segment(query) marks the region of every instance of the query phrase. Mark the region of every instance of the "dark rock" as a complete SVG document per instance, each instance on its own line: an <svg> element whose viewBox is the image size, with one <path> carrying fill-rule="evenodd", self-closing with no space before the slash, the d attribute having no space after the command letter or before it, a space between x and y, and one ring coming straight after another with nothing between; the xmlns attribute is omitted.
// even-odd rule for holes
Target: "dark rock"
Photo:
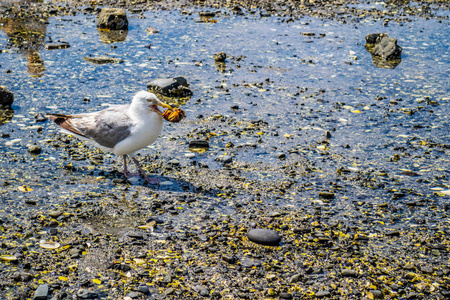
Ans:
<svg viewBox="0 0 450 300"><path fill-rule="evenodd" d="M34 295L33 299L36 300L47 300L48 295L49 291L49 285L47 284L43 284L38 287L35 292Z"/></svg>
<svg viewBox="0 0 450 300"><path fill-rule="evenodd" d="M277 232L273 230L265 229L251 229L253 230L249 231L247 235L249 240L255 243L256 243L269 246L276 246L280 244L281 239Z"/></svg>
<svg viewBox="0 0 450 300"><path fill-rule="evenodd" d="M200 140L189 141L189 148L200 149L209 149L209 145L208 141Z"/></svg>
<svg viewBox="0 0 450 300"><path fill-rule="evenodd" d="M14 98L14 97L13 93L8 90L4 87L0 86L0 108L1 106L5 107L9 107L13 104Z"/></svg>
<svg viewBox="0 0 450 300"><path fill-rule="evenodd" d="M126 13L123 9L117 8L102 8L99 15L97 19L97 28L103 29L116 30L128 30L128 22L127 18Z"/></svg>
<svg viewBox="0 0 450 300"><path fill-rule="evenodd" d="M232 255L228 255L224 254L223 256L222 254L222 259L228 263L233 264L236 262L236 258Z"/></svg>
<svg viewBox="0 0 450 300"><path fill-rule="evenodd" d="M335 195L334 193L328 192L319 192L319 197L325 199L334 199Z"/></svg>
<svg viewBox="0 0 450 300"><path fill-rule="evenodd" d="M147 84L147 90L155 92L161 94L168 97L187 97L192 96L193 92L189 89L189 85L186 79L182 77L174 77L176 78L158 79L152 81Z"/></svg>
<svg viewBox="0 0 450 300"><path fill-rule="evenodd" d="M123 61L123 60L119 58L115 58L107 56L103 56L93 57L87 56L89 57L84 57L85 60L91 63L95 64L99 64L118 63L122 63Z"/></svg>
<svg viewBox="0 0 450 300"><path fill-rule="evenodd" d="M397 40L393 38L390 38L387 34L383 33L374 33L366 36L366 42L365 46L366 50L372 54L373 58L373 62L377 67L386 68L395 68L401 61L401 56L402 48L397 45Z"/></svg>
<svg viewBox="0 0 450 300"><path fill-rule="evenodd" d="M63 43L56 43L46 44L44 48L47 50L64 49L66 49L70 47L70 44L65 42L61 42Z"/></svg>
<svg viewBox="0 0 450 300"><path fill-rule="evenodd" d="M144 237L144 235L142 233L138 232L131 232L127 233L127 235L128 236L135 239L143 239Z"/></svg>
<svg viewBox="0 0 450 300"><path fill-rule="evenodd" d="M341 271L341 275L345 277L356 277L358 276L358 272L354 270L348 269L342 269Z"/></svg>
<svg viewBox="0 0 450 300"><path fill-rule="evenodd" d="M333 136L331 135L330 131L327 130L325 133L325 138L329 139L330 138Z"/></svg>
<svg viewBox="0 0 450 300"><path fill-rule="evenodd" d="M146 285L139 285L137 289L138 292L148 295L149 293L150 295L150 291L148 286Z"/></svg>
<svg viewBox="0 0 450 300"><path fill-rule="evenodd" d="M214 60L217 62L225 62L225 61L227 57L226 53L222 52L219 53L215 54L214 55Z"/></svg>
<svg viewBox="0 0 450 300"><path fill-rule="evenodd" d="M28 148L28 152L32 154L36 154L34 155L40 154L42 150L41 147L40 147L36 145L30 145Z"/></svg>

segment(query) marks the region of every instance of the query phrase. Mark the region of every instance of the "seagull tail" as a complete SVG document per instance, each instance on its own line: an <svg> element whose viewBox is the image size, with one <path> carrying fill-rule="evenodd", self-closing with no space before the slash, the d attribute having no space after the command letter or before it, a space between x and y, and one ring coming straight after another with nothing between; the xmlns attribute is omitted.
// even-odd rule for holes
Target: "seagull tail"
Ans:
<svg viewBox="0 0 450 300"><path fill-rule="evenodd" d="M87 138L87 136L78 129L72 125L71 119L72 117L71 115L57 114L46 114L48 117L64 130L77 135L81 137L83 137Z"/></svg>

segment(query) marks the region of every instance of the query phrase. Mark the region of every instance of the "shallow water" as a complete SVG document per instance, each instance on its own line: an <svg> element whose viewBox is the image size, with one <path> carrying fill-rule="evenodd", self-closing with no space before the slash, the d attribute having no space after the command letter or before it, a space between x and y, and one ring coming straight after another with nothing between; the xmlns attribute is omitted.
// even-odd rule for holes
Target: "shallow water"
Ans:
<svg viewBox="0 0 450 300"><path fill-rule="evenodd" d="M155 154L168 159L177 158L183 166L194 161L207 163L212 170L223 167L216 158L232 153L235 163L268 165L268 171L245 171L248 178L271 181L282 178L280 174L269 170L285 164L273 155L281 151L290 159L301 155L323 173L314 184L326 189L329 181L335 178L337 169L343 168L352 174L359 174L371 169L396 175L403 188L410 188L423 195L432 194L431 187L448 188L449 103L450 54L448 49L450 32L448 21L416 19L409 23L399 24L392 21L385 28L380 22L366 21L356 24L345 24L306 17L290 23L282 22L276 17L261 18L257 15L235 16L224 11L214 19L218 22L202 22L194 9L190 15L176 11L150 11L141 15L128 13L130 25L124 42L106 43L101 41L94 14L48 18L48 24L39 23L40 37L33 55L37 52L43 63L37 70L30 67L30 47L23 49L23 42L11 43L4 27L0 34L1 83L15 94L14 116L10 122L0 127L1 132L11 136L0 140L1 172L17 173L17 177L30 176L25 180L18 179L18 183L44 179L51 188L35 189L35 194L50 195L56 190L68 188L52 185L52 177L64 175L64 170L53 168L66 163L68 151L45 146L57 128L49 122L34 124L35 113L76 113L100 110L105 103L119 104L128 102L135 92L146 88L146 83L157 78L183 76L188 80L195 96L182 106L188 117L180 124L166 124L160 139L141 154ZM385 32L396 39L403 48L401 63L394 69L377 68L373 63L371 55L364 49L365 35L376 32ZM191 159L186 157L189 140L205 137L201 130L210 132L210 150ZM90 165L90 160L72 161L77 167L93 170L100 168L109 171L122 167L119 161L110 156L106 162L97 167ZM101 190L110 183L98 184L94 177L70 186L70 193ZM124 59L122 64L94 65L84 60L85 56L106 55ZM27 151L26 144L36 143L44 147L43 153L34 158ZM45 50L43 45L50 42L69 42L69 49ZM223 69L215 65L213 55L222 51L229 56ZM417 177L400 175L407 169L427 178L427 183L417 183ZM252 130L252 121L262 120L268 124ZM245 147L231 150L224 147L228 142ZM383 197L384 189L371 191L373 197ZM148 35L145 30L150 26L157 29L160 33ZM353 196L367 193L356 188L347 194ZM311 178L295 178L306 185ZM218 115L225 116L226 121L212 120ZM301 32L313 32L315 36L303 36ZM332 135L324 144L327 129ZM43 131L39 134L35 126L43 126ZM400 161L394 158L395 153L402 155ZM21 169L30 167L31 174Z"/></svg>

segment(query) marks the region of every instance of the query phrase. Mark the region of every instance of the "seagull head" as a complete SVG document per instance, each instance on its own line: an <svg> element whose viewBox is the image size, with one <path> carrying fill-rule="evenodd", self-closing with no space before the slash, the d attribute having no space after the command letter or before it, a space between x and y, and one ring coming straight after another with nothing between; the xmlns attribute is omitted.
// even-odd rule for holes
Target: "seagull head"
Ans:
<svg viewBox="0 0 450 300"><path fill-rule="evenodd" d="M152 93L145 91L140 91L133 97L132 104L140 106L147 107L152 111L157 113L161 115L163 114L159 108L157 107L159 106L170 109L173 109L170 105L165 103L158 99L156 95Z"/></svg>

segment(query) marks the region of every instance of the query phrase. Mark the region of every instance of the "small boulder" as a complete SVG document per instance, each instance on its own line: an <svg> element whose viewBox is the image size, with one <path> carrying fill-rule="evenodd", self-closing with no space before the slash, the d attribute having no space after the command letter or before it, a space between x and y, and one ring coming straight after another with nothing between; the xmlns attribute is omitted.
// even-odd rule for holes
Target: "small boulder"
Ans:
<svg viewBox="0 0 450 300"><path fill-rule="evenodd" d="M34 295L33 299L36 300L47 300L47 299L49 292L49 285L47 284L43 284L38 287L35 292Z"/></svg>
<svg viewBox="0 0 450 300"><path fill-rule="evenodd" d="M394 69L401 61L401 56L402 48L397 45L397 40L393 38L390 38L387 34L383 33L374 33L366 36L366 42L365 47L368 52L372 54L372 57L374 65L381 68L389 68Z"/></svg>
<svg viewBox="0 0 450 300"><path fill-rule="evenodd" d="M227 56L225 52L221 52L214 55L214 60L217 62L225 62L225 61L227 57Z"/></svg>
<svg viewBox="0 0 450 300"><path fill-rule="evenodd" d="M272 246L278 246L281 240L281 239L277 232L273 230L265 229L253 229L248 232L247 236L249 240L255 243L263 245Z"/></svg>
<svg viewBox="0 0 450 300"><path fill-rule="evenodd" d="M190 89L186 79L182 77L174 77L176 78L159 79L153 80L147 84L147 89L150 91L155 92L167 97L187 97L192 96L193 93Z"/></svg>
<svg viewBox="0 0 450 300"><path fill-rule="evenodd" d="M127 18L126 13L123 9L117 8L102 8L98 17L97 22L97 28L103 29L116 30L128 30L128 22Z"/></svg>
<svg viewBox="0 0 450 300"><path fill-rule="evenodd" d="M13 93L8 90L4 87L0 86L0 106L6 107L10 107L12 104L14 100L14 96Z"/></svg>

